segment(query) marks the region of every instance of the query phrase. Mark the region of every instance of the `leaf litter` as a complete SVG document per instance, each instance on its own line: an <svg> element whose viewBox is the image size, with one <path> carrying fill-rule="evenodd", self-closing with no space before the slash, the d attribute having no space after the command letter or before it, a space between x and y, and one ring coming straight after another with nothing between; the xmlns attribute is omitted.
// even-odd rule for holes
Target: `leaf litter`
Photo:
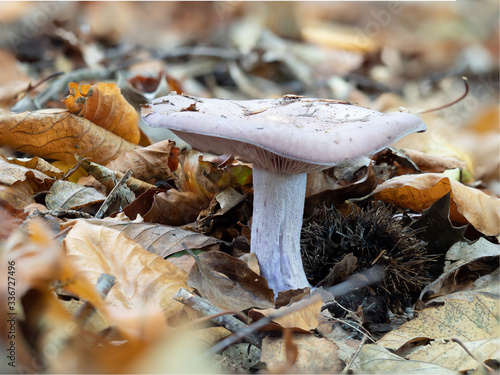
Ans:
<svg viewBox="0 0 500 375"><path fill-rule="evenodd" d="M119 8L110 3L5 3L0 14L0 40L14 49L0 48L0 204L2 269L8 270L9 261L16 263L16 370L44 373L130 372L257 372L477 372L498 369L498 239L500 228L497 86L494 81L498 38L494 5L438 4L426 8L416 4L290 4L200 3L196 9L176 1L163 4L125 4ZM434 108L452 100L461 89L460 75L468 75L470 95L450 108L421 115L429 131L404 138L393 149L308 176L305 220L321 207L334 207L339 217L315 239L320 243L336 242L359 248L359 253L346 252L338 259L324 251L325 271L314 277L340 293L322 300L309 297L315 290L285 291L275 300L249 251L252 205L252 165L231 157L198 153L170 132L143 126L138 113L141 106L172 91L202 98L257 99L301 96L337 99L386 112ZM417 243L434 260L418 273L418 289L409 294L403 284L374 282L369 276L372 265L388 264L386 278L398 268L401 246L411 249ZM232 335L211 313L197 311L173 298L183 288L240 323ZM382 237L378 219L387 227L410 228L416 242L401 239L394 244ZM39 32L30 40L23 38L22 27L40 11L52 21L36 26ZM107 294L99 294L102 273L117 278ZM237 341L252 333L263 338L260 346ZM402 304L386 304L400 292ZM125 174L133 173L120 189L115 189ZM422 21L442 25L431 32ZM469 24L476 19L484 20L476 29ZM387 216L373 214L384 205ZM2 361L0 373L12 370ZM157 43L159 32L169 43ZM383 22L384 32L373 32ZM0 347L10 343L2 336ZM80 27L84 18L90 27Z"/></svg>

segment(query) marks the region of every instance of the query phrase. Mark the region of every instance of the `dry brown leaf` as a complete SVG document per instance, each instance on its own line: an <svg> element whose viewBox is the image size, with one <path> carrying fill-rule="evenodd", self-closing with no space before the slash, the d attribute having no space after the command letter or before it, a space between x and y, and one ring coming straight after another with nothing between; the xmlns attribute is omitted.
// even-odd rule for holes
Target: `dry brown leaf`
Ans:
<svg viewBox="0 0 500 375"><path fill-rule="evenodd" d="M145 221L177 226L193 222L197 218L201 211L207 208L211 200L217 192L222 191L231 182L231 176L229 172L218 168L215 163L204 161L201 153L194 151L188 151L182 153L179 158L181 166L177 183L179 190L173 189L153 195L151 204L140 207L128 208L124 209L127 215L133 219L137 213L142 215ZM148 199L147 194L143 198Z"/></svg>
<svg viewBox="0 0 500 375"><path fill-rule="evenodd" d="M138 144L141 137L138 124L139 119L139 115L132 105L128 103L121 94L121 90L113 83L106 83L102 82L94 85L85 85L72 82L69 86L70 95L66 97L63 101L70 112L84 118L134 144Z"/></svg>
<svg viewBox="0 0 500 375"><path fill-rule="evenodd" d="M202 253L197 256L197 260L190 273L188 279L188 285L198 290L200 294L221 309L238 310L244 310L253 307L268 308L274 306L274 294L272 290L268 288L267 281L249 268L244 261L219 251L210 251Z"/></svg>
<svg viewBox="0 0 500 375"><path fill-rule="evenodd" d="M422 338L439 339L449 339L454 338L464 341L472 341L496 338L499 334L498 315L500 304L498 299L479 294L476 294L471 300L465 299L446 299L444 305L437 307L431 307L419 312L419 316L415 319L404 324L398 329L387 334L380 339L377 344L392 350L397 350L410 341Z"/></svg>
<svg viewBox="0 0 500 375"><path fill-rule="evenodd" d="M295 310L293 304L286 307L282 307L281 309L290 309L291 312L272 320L276 323L285 328L299 328L305 331L309 331L315 329L319 323L318 319L323 302L319 297L315 302L309 304L305 307ZM280 309L269 308L264 310L252 309L252 313L258 313L266 316L279 312Z"/></svg>
<svg viewBox="0 0 500 375"><path fill-rule="evenodd" d="M51 210L64 210L77 209L97 203L103 202L106 198L106 197L97 191L97 190L67 181L56 180L50 189L46 199L47 208Z"/></svg>
<svg viewBox="0 0 500 375"><path fill-rule="evenodd" d="M427 208L444 195L451 191L450 212L450 219L461 224L471 223L479 231L487 235L500 235L500 199L489 196L477 189L471 188L440 174L427 173L416 175L406 175L395 177L379 185L373 192L375 198L402 207L409 208L417 212L421 212Z"/></svg>
<svg viewBox="0 0 500 375"><path fill-rule="evenodd" d="M9 186L18 181L22 182L26 181L30 185L34 192L44 191L49 189L56 178L49 176L42 172L20 164L15 161L16 160L6 158L0 155L0 184ZM63 175L61 171L59 175Z"/></svg>
<svg viewBox="0 0 500 375"><path fill-rule="evenodd" d="M104 164L126 152L139 147L81 117L76 116L66 111L51 110L49 111L27 112L11 114L7 120L0 121L0 143L14 150L50 159L62 160L75 163L75 153L97 163Z"/></svg>
<svg viewBox="0 0 500 375"><path fill-rule="evenodd" d="M339 373L342 368L341 362L337 355L338 348L336 344L329 340L324 338L319 338L312 335L293 334L293 342L296 346L298 351L297 359L292 369L299 372L306 373ZM262 350L261 361L266 363L269 370L280 368L286 361L286 347L282 338L264 337Z"/></svg>
<svg viewBox="0 0 500 375"><path fill-rule="evenodd" d="M64 171L55 165L49 163L43 159L38 157L31 158L7 158L7 162L18 165L41 172L46 175L53 178L60 178L64 175Z"/></svg>
<svg viewBox="0 0 500 375"><path fill-rule="evenodd" d="M193 222L202 210L207 207L208 203L204 198L193 192L180 192L174 189L170 189L169 191L156 194L153 198L153 202L148 211L142 215L145 221L159 223L168 225L178 226ZM129 217L133 218L125 208L124 210Z"/></svg>
<svg viewBox="0 0 500 375"><path fill-rule="evenodd" d="M435 155L426 153L416 150L405 148L407 149L402 150L407 156L411 158L414 163L418 166L420 170L424 172L435 173L441 173L448 169L453 169L458 168L467 169L467 165L465 161L459 160L453 157L447 157L439 155Z"/></svg>
<svg viewBox="0 0 500 375"><path fill-rule="evenodd" d="M133 177L140 180L147 181L153 180L161 181L165 181L173 177L172 173L178 168L178 162L179 148L175 147L175 142L169 140L165 140L144 148L130 151L113 160L106 165L110 169L124 173L129 169L133 172Z"/></svg>
<svg viewBox="0 0 500 375"><path fill-rule="evenodd" d="M168 226L155 223L143 223L127 222L115 220L108 220L89 219L88 222L92 224L108 227L122 232L135 241L146 250L165 258L180 251L184 251L186 245L190 250L208 249L223 243L223 242L213 237L208 236L176 227ZM67 222L63 227L72 225L72 222Z"/></svg>
<svg viewBox="0 0 500 375"><path fill-rule="evenodd" d="M13 184L9 186L4 185L0 185L0 199L4 200L8 202L17 209L21 209L35 202L33 195L34 193L32 188L28 182L24 181L18 181Z"/></svg>
<svg viewBox="0 0 500 375"><path fill-rule="evenodd" d="M162 258L145 250L123 233L113 229L90 224L79 218L63 242L63 247L67 255L72 261L75 267L91 281L95 281L102 272L116 277L116 283L106 300L110 304L123 308L133 308L143 306L149 302L153 302L163 309L167 316L174 316L182 310L183 306L172 298L181 287L186 287L187 274Z"/></svg>

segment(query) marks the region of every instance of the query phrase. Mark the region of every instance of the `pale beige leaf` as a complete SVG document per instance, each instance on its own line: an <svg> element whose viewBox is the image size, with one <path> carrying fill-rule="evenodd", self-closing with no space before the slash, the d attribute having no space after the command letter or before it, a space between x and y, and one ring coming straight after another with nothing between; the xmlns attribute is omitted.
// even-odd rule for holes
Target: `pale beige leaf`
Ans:
<svg viewBox="0 0 500 375"><path fill-rule="evenodd" d="M447 339L456 338L462 341L472 341L496 338L499 333L499 315L498 313L500 305L498 299L478 294L471 300L447 299L444 305L437 307L431 307L419 312L418 317L402 325L399 329L392 331L381 338L378 342L378 344L392 350L397 350L408 342L418 338L441 339Z"/></svg>
<svg viewBox="0 0 500 375"><path fill-rule="evenodd" d="M407 359L435 364L456 371L464 372L468 371L475 370L483 363L490 360L500 361L500 339L496 338L494 339L473 341L469 342L463 342L467 349L478 358L479 362L465 352L464 348L455 342L449 341L432 341L429 345L423 346L406 357Z"/></svg>
<svg viewBox="0 0 500 375"><path fill-rule="evenodd" d="M385 374L390 373L403 374L412 373L436 375L446 374L452 374L456 375L457 373L446 368L430 363L423 362L405 359L397 355L390 352L385 348L379 345L373 344L369 344L363 346L351 367L355 373L378 373Z"/></svg>
<svg viewBox="0 0 500 375"><path fill-rule="evenodd" d="M125 308L134 308L153 302L163 309L167 316L174 316L182 309L182 305L172 298L181 287L186 287L187 274L162 258L145 250L123 233L113 229L90 224L79 218L63 242L63 247L77 269L84 273L89 280L94 282L102 272L116 276L116 284L112 289L106 300L113 305Z"/></svg>

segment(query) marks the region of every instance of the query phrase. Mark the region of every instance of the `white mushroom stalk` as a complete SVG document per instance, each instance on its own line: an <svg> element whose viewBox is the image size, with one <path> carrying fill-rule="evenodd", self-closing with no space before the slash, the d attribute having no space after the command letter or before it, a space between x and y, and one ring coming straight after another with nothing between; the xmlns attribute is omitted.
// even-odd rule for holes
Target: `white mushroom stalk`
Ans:
<svg viewBox="0 0 500 375"><path fill-rule="evenodd" d="M256 255L261 268L261 272L275 292L292 289L303 288L310 286L305 275L300 250L300 239L303 216L307 177L306 173L287 175L253 167L253 181L254 195L251 234L251 249Z"/></svg>
<svg viewBox="0 0 500 375"><path fill-rule="evenodd" d="M167 128L198 150L219 154L232 154L245 161L253 163L254 203L251 237L251 251L257 255L262 274L276 294L283 290L303 288L309 286L302 264L300 250L300 237L305 198L307 173L323 170L347 159L355 159L373 154L408 134L426 130L425 124L416 116L406 113L383 113L333 100L289 96L279 99L270 99L241 101L197 98L185 95L170 95L154 100L150 105L143 108L142 115L145 122L152 126Z"/></svg>

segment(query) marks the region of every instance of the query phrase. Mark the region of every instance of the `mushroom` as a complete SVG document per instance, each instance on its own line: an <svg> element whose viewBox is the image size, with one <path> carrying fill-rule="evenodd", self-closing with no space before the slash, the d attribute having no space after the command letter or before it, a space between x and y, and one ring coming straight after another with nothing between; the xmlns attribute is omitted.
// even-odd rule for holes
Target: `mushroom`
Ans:
<svg viewBox="0 0 500 375"><path fill-rule="evenodd" d="M157 99L141 110L145 122L151 126L168 128L197 150L219 154L233 154L242 160L253 164L253 182L254 196L251 235L251 251L256 254L262 273L275 293L285 290L310 287L304 271L300 251L300 239L306 190L307 173L323 170L347 159L353 159L373 154L410 133L425 131L426 127L419 117L405 113L383 113L333 100L308 98L288 95L280 99L242 100L205 99L184 95L171 94Z"/></svg>

